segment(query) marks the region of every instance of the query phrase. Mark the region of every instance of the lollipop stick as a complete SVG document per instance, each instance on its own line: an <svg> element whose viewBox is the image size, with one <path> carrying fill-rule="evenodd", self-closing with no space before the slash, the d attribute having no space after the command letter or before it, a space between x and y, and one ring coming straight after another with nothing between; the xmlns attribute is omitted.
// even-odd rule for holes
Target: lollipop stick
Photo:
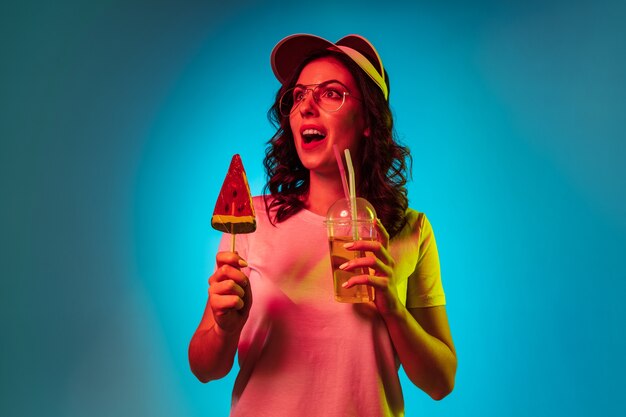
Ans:
<svg viewBox="0 0 626 417"><path fill-rule="evenodd" d="M231 238L232 236L231 243L231 252L235 252L235 245L236 235L234 232L234 223L231 223ZM231 202L231 213L234 217L235 209L235 203L233 202Z"/></svg>

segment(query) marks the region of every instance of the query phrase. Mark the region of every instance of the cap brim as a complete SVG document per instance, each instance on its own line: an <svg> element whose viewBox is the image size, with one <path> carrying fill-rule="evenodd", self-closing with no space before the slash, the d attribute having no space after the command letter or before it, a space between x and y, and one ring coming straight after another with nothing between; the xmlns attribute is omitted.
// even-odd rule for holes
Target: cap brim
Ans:
<svg viewBox="0 0 626 417"><path fill-rule="evenodd" d="M345 46L357 51L367 58L377 72L381 77L384 73L384 68L380 56L375 48L368 40L361 36L357 35L347 35L336 42L336 46Z"/></svg>
<svg viewBox="0 0 626 417"><path fill-rule="evenodd" d="M335 50L344 54L354 61L378 86L384 94L385 99L388 99L388 87L382 62L379 55L373 45L366 39L358 35L347 35L335 43L314 35L306 34L294 34L283 39L276 44L271 54L271 66L276 77L283 85L287 83L304 60L314 52L325 50Z"/></svg>

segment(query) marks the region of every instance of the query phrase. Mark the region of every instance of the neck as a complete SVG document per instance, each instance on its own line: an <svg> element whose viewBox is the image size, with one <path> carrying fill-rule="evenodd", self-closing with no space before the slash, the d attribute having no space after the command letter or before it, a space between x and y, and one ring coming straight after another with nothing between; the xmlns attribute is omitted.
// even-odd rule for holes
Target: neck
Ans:
<svg viewBox="0 0 626 417"><path fill-rule="evenodd" d="M338 173L331 176L320 175L314 172L310 172L310 186L308 196L306 197L305 204L306 209L319 215L325 216L328 210L333 203L339 199L345 197L342 183Z"/></svg>

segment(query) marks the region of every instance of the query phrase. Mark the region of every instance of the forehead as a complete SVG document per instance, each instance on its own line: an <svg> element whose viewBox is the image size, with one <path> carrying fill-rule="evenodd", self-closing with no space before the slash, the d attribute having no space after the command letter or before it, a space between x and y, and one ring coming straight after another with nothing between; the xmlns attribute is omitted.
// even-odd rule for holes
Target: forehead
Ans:
<svg viewBox="0 0 626 417"><path fill-rule="evenodd" d="M309 85L310 84L318 84L333 79L339 81L349 88L352 92L357 90L356 81L351 73L340 61L333 57L323 57L314 60L309 63L303 68L297 81L297 84Z"/></svg>

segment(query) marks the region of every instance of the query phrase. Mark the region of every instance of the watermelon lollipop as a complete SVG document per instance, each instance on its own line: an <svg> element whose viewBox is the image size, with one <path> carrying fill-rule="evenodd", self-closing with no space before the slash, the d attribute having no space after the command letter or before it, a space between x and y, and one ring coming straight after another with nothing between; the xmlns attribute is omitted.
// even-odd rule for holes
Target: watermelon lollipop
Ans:
<svg viewBox="0 0 626 417"><path fill-rule="evenodd" d="M242 233L253 233L256 229L256 224L254 208L252 203L252 199L244 168L240 156L236 153L232 158L227 174L217 199L211 222L212 227L217 230L233 235L232 244L232 251L234 251L235 245L235 235Z"/></svg>

